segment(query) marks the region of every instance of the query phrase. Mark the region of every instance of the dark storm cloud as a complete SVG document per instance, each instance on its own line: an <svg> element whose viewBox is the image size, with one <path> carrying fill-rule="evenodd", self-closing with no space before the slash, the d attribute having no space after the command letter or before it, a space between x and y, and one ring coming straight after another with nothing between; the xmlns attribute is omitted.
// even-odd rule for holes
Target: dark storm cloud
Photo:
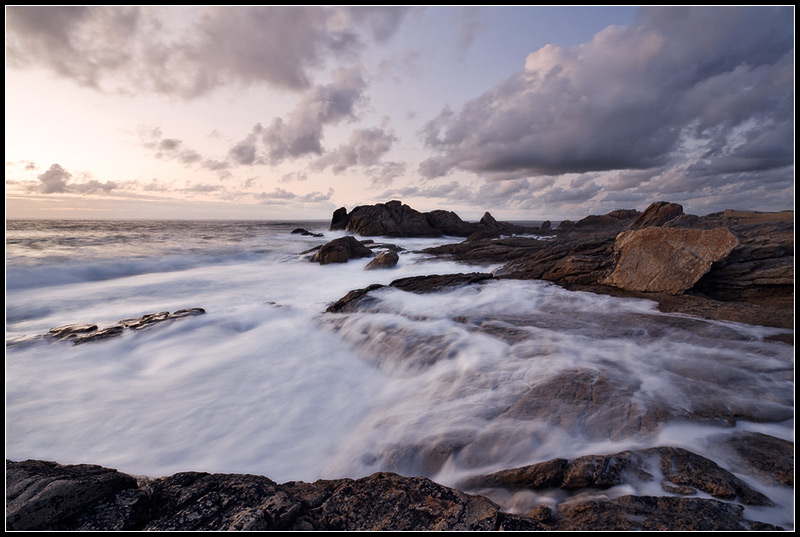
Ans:
<svg viewBox="0 0 800 537"><path fill-rule="evenodd" d="M793 165L793 64L793 8L688 8L644 8L635 24L628 27L609 27L586 44L569 49L549 44L528 56L525 69L470 102L456 113L448 108L428 123L420 135L434 155L421 164L419 173L428 178L440 177L456 169L477 173L487 179L626 170L663 170L681 166L683 174L702 182L706 177L737 172L763 172ZM556 190L549 195L554 201L570 195ZM597 195L598 189L582 185L585 195ZM688 157L694 165L683 166Z"/></svg>
<svg viewBox="0 0 800 537"><path fill-rule="evenodd" d="M410 9L402 7L228 6L195 8L124 7L117 6L13 6L6 9L7 62L14 67L44 67L86 86L123 91L143 90L194 98L225 84L265 84L294 90L305 89L312 85L312 71L333 58L356 59L369 43L386 40L393 35ZM170 17L181 21L177 27Z"/></svg>

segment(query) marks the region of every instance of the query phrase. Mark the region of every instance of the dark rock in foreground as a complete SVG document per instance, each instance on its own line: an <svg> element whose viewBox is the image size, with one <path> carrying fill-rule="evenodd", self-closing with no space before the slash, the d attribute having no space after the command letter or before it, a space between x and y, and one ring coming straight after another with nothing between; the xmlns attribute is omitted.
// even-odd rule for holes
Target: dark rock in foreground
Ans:
<svg viewBox="0 0 800 537"><path fill-rule="evenodd" d="M570 460L558 459L520 468L505 470L488 475L473 477L462 482L460 487L469 490L492 488L543 490L548 489L576 490L588 488L606 489L629 482L633 479L647 482L656 480L650 460L658 460L657 470L662 480L661 487L667 492L693 496L699 490L719 499L732 500L738 497L740 502L746 505L772 506L772 502L763 494L755 490L728 471L706 458L681 448L659 447L635 451L629 451L603 456L590 455Z"/></svg>
<svg viewBox="0 0 800 537"><path fill-rule="evenodd" d="M718 530L779 529L764 524L742 520L742 506L708 499L676 497L626 496L614 499L574 498L553 510L543 504L524 516L509 514L487 498L454 490L422 477L405 477L391 473L377 473L361 479L342 479L278 484L264 476L189 472L156 479L136 478L110 469L89 465L63 466L53 462L31 461L6 462L6 529L12 531L34 530L91 531L146 530L159 531L309 530L328 531L383 531L610 530Z"/></svg>

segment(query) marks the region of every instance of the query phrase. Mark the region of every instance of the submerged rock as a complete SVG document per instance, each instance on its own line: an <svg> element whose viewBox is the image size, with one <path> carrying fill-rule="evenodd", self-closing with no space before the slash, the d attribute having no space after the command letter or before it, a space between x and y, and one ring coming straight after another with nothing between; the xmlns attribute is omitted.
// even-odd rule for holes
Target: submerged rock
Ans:
<svg viewBox="0 0 800 537"><path fill-rule="evenodd" d="M325 236L321 233L314 233L307 230L303 228L296 228L290 233L293 234L297 234L305 236L321 237Z"/></svg>
<svg viewBox="0 0 800 537"><path fill-rule="evenodd" d="M137 331L167 322L171 322L181 318L192 317L206 313L203 308L188 308L169 313L168 311L146 314L140 317L124 319L111 326L100 328L95 324L73 324L52 328L45 334L33 336L28 336L7 342L7 344L28 344L46 341L70 341L75 345L104 340L122 335L127 330Z"/></svg>

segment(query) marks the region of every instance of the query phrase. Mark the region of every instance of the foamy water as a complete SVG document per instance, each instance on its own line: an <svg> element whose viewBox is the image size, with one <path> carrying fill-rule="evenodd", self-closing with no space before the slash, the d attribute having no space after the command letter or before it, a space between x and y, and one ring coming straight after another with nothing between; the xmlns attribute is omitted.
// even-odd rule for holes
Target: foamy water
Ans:
<svg viewBox="0 0 800 537"><path fill-rule="evenodd" d="M326 233L324 239L289 234L298 223L9 223L7 227L6 342L72 323L112 324L120 319L198 306L208 314L91 344L42 343L6 346L6 457L15 460L30 458L105 465L128 473L160 476L186 470L256 473L282 481L364 476L381 469L431 477L450 486L465 476L552 459L663 445L684 447L729 467L711 438L747 429L793 441L793 347L763 339L781 330L731 323L707 322L657 312L652 302L570 292L544 282L503 280L424 296L388 288L377 291L367 313L324 314L325 307L351 290L412 275L492 270L432 259L409 251L461 239L385 239L406 248L395 270L363 271L366 259L339 265L315 265L297 253L343 234L324 231L324 223L304 223L305 228ZM578 375L603 378L611 393L620 388L643 416L656 407L680 415L700 414L712 401L753 419L734 423L677 419L662 427L632 429L613 404L586 412L568 398L540 403L534 396L549 383ZM742 473L740 477L778 502L777 508L746 509L746 517L793 528L793 492L785 487L772 487ZM494 498L511 508L543 500L540 494ZM663 494L642 483L641 489L604 492Z"/></svg>

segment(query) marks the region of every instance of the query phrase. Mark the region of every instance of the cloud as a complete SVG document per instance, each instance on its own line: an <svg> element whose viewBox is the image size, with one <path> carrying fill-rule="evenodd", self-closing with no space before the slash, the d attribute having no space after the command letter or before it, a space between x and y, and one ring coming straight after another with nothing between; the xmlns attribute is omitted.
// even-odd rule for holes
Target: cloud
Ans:
<svg viewBox="0 0 800 537"><path fill-rule="evenodd" d="M650 170L641 179L653 187L652 175L682 177L682 182L708 186L716 184L715 177L746 185L736 174L749 174L751 183L760 174L784 168L784 183L794 175L785 171L794 164L793 8L684 7L643 9L637 21L628 27L607 27L589 42L571 49L549 44L528 56L523 70L468 103L457 113L447 107L425 125L420 134L432 156L422 162L418 171L428 179L444 176L458 169L492 180L588 173ZM546 198L557 202L581 195L598 196L605 182L582 185L573 196L567 187L551 192ZM611 180L613 188L634 187L637 183L633 174ZM663 187L677 186L674 178L660 183Z"/></svg>
<svg viewBox="0 0 800 537"><path fill-rule="evenodd" d="M303 172L290 172L283 175L279 182L285 183L306 181L308 178L307 174Z"/></svg>
<svg viewBox="0 0 800 537"><path fill-rule="evenodd" d="M46 194L53 193L63 193L68 191L67 183L68 183L72 176L71 174L58 164L53 164L47 171L37 177L41 183L39 191Z"/></svg>
<svg viewBox="0 0 800 537"><path fill-rule="evenodd" d="M314 86L301 99L290 113L287 120L277 117L266 127L256 123L245 138L235 144L229 151L229 158L240 165L277 164L287 159L292 159L310 155L322 155L324 151L322 143L324 127L338 124L343 121L355 121L358 117L358 107L366 101L363 93L367 85L358 68L337 69L331 82Z"/></svg>
<svg viewBox="0 0 800 537"><path fill-rule="evenodd" d="M303 90L311 87L313 73L332 60L356 60L370 44L386 41L395 33L410 9L402 7L237 6L200 7L44 6L12 6L6 8L7 65L19 68L43 67L84 86L113 91L146 91L190 98L203 95L221 86L233 84L247 85L262 84L292 90Z"/></svg>
<svg viewBox="0 0 800 537"><path fill-rule="evenodd" d="M487 29L487 24L482 20L481 15L482 8L477 6L464 6L457 9L454 13L458 31L457 35L458 41L458 47L460 51L460 55L463 56L471 46L477 36Z"/></svg>
<svg viewBox="0 0 800 537"><path fill-rule="evenodd" d="M176 161L188 167L196 164L205 169L216 172L219 177L230 176L228 170L231 166L231 162L218 160L204 156L195 150L185 147L184 141L174 138L164 138L161 129L157 127L143 127L139 127L139 136L141 145L150 150L157 159L171 161ZM246 158L242 155L236 155L240 158ZM231 153L232 157L234 153L232 149Z"/></svg>
<svg viewBox="0 0 800 537"><path fill-rule="evenodd" d="M392 146L397 139L393 131L387 131L377 128L366 128L353 130L348 142L327 153L312 163L312 169L323 170L331 166L333 173L339 173L351 167L358 166L374 166L380 163L383 156L390 151Z"/></svg>
<svg viewBox="0 0 800 537"><path fill-rule="evenodd" d="M276 188L271 192L262 192L254 196L261 204L283 204L290 201L294 203L312 204L329 201L335 193L331 187L326 193L316 191L303 195L299 195L281 188Z"/></svg>
<svg viewBox="0 0 800 537"><path fill-rule="evenodd" d="M109 181L102 183L93 179L88 179L80 182L72 181L73 175L65 169L60 164L52 164L47 171L37 176L39 183L29 187L29 191L45 194L51 194L74 193L80 194L107 193L118 188L119 184Z"/></svg>

